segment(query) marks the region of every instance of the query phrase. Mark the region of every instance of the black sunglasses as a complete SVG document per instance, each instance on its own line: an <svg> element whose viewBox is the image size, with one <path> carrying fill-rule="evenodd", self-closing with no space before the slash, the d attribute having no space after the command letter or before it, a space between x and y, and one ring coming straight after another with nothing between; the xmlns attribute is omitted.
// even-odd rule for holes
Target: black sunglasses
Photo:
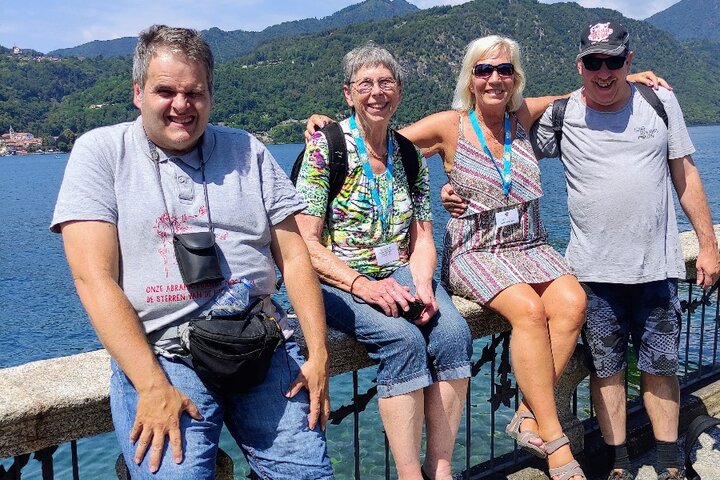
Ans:
<svg viewBox="0 0 720 480"><path fill-rule="evenodd" d="M474 76L482 78L486 78L492 75L493 71L497 71L499 76L504 77L509 77L514 75L514 65L511 63L503 63L496 65L482 63L474 66L472 71Z"/></svg>
<svg viewBox="0 0 720 480"><path fill-rule="evenodd" d="M603 62L609 70L617 70L621 68L625 65L627 57L625 56L613 56L605 58L600 58L592 56L581 57L584 68L590 71L597 71L601 69Z"/></svg>

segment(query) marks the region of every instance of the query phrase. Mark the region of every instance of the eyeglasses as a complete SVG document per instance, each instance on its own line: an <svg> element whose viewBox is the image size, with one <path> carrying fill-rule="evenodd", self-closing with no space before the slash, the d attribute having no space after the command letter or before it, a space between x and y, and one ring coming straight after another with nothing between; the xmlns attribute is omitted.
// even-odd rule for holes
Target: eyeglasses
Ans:
<svg viewBox="0 0 720 480"><path fill-rule="evenodd" d="M621 68L625 65L627 57L625 56L613 56L605 58L601 58L593 56L585 56L581 59L585 69L591 71L599 71L602 67L603 62L609 70L617 70Z"/></svg>
<svg viewBox="0 0 720 480"><path fill-rule="evenodd" d="M357 81L353 81L349 82L351 85L354 84L356 89L359 93L366 94L371 92L376 82L382 92L394 92L397 87L397 81L392 78L382 78L376 81L369 79L365 79Z"/></svg>
<svg viewBox="0 0 720 480"><path fill-rule="evenodd" d="M511 63L503 63L496 65L482 63L474 66L472 71L474 76L482 78L487 78L493 75L493 71L497 71L498 75L502 77L510 77L514 75L514 65Z"/></svg>

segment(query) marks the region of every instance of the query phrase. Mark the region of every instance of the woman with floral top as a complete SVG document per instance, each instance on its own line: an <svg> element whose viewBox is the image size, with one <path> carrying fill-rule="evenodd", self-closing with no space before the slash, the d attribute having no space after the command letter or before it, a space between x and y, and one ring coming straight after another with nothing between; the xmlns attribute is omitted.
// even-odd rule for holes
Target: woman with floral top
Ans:
<svg viewBox="0 0 720 480"><path fill-rule="evenodd" d="M432 231L428 170L424 159L415 148L419 171L414 185L410 186L400 157L399 134L388 127L402 97L403 79L401 67L387 50L370 43L350 51L344 58L344 96L352 111L351 116L340 123L347 147L347 175L341 190L328 206L329 179L328 159L330 154L326 136L317 131L308 142L296 187L308 204L307 210L297 216L298 225L310 251L314 267L321 280L328 325L352 336L365 346L371 358L378 363L377 383L379 409L400 479L450 479L452 454L470 375L471 336L466 322L455 308L447 293L433 279L437 261ZM419 459L423 423L427 427L427 448L422 468Z"/></svg>

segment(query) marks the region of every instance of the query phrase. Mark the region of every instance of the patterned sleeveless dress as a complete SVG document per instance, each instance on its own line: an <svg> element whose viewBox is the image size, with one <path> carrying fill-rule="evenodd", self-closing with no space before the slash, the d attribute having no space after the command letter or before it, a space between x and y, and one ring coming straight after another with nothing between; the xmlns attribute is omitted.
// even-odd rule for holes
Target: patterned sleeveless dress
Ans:
<svg viewBox="0 0 720 480"><path fill-rule="evenodd" d="M469 201L468 209L462 217L450 219L445 231L442 280L453 293L485 304L506 287L519 283L543 283L572 272L561 255L547 243L547 234L540 217L539 200L543 193L540 181L540 169L526 133L518 122L516 136L512 143L511 164L512 188L508 198L503 194L502 183L491 158L481 149L474 146L464 135L462 117L459 123L459 133L453 169L447 176L456 193ZM495 216L497 211L518 209L519 223L496 228Z"/></svg>

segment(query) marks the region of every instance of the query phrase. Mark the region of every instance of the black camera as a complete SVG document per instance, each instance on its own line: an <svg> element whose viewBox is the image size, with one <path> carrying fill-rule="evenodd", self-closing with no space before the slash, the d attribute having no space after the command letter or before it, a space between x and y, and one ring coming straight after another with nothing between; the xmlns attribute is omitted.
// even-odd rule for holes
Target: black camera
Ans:
<svg viewBox="0 0 720 480"><path fill-rule="evenodd" d="M403 310L400 310L400 316L404 318L409 321L414 321L418 319L421 315L425 307L425 304L419 300L414 301L409 303L409 307L407 311Z"/></svg>

